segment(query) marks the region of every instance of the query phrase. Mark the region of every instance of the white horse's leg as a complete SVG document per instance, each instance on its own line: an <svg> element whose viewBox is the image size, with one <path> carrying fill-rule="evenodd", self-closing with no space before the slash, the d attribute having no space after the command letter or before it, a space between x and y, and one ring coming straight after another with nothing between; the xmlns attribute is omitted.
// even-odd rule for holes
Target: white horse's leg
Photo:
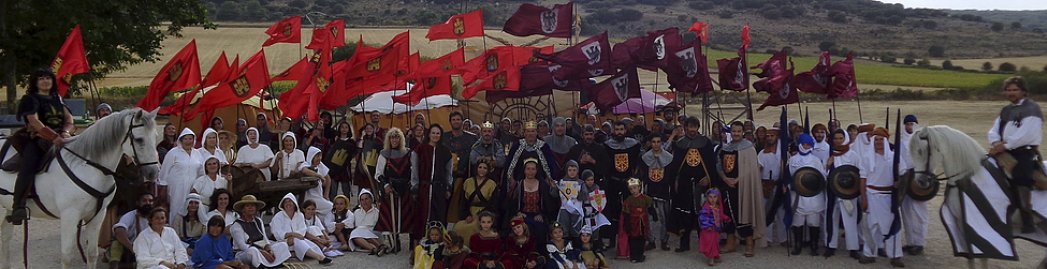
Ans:
<svg viewBox="0 0 1047 269"><path fill-rule="evenodd" d="M11 246L11 242L13 237L13 225L5 221L0 221L0 268L6 269L7 268L15 268L14 261L10 257ZM4 210L6 216L7 210Z"/></svg>
<svg viewBox="0 0 1047 269"><path fill-rule="evenodd" d="M103 207L96 215L93 219L82 228L81 233L82 246L83 246L87 262L87 268L92 269L96 268L97 259L99 255L98 240L100 228L105 219L107 212L106 208Z"/></svg>
<svg viewBox="0 0 1047 269"><path fill-rule="evenodd" d="M76 233L77 227L80 217L80 213L76 210L68 210L62 213L60 220L61 228L61 249L62 257L61 259L63 268L73 268L75 264L80 262L76 245L79 240Z"/></svg>

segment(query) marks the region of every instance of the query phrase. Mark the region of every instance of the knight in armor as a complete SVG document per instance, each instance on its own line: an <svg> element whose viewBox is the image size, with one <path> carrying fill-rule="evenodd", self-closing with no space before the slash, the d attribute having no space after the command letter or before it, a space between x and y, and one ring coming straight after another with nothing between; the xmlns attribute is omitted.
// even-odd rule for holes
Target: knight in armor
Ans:
<svg viewBox="0 0 1047 269"><path fill-rule="evenodd" d="M408 149L403 143L405 139L402 131L395 127L388 130L386 134L384 148L379 155L377 162L375 177L384 192L382 196L378 198L380 217L375 229L391 235L392 252L399 252L401 249L399 237L400 233L413 231L411 224L416 223L411 221L415 198L414 191L418 186L416 171L412 170L412 164L418 161L416 154Z"/></svg>
<svg viewBox="0 0 1047 269"><path fill-rule="evenodd" d="M893 152L887 140L890 136L885 128L880 127L866 133L860 133L856 138L858 142L869 141L869 145L862 144L859 148L862 159L860 170L868 171L861 185L865 186L860 197L860 205L865 215L862 221L865 225L863 234L864 240L863 255L858 261L863 264L876 262L874 257L878 254L878 249L882 248L893 267L904 267L904 263L900 260L903 255L897 233L888 237L895 216L891 209L895 183L893 171Z"/></svg>
<svg viewBox="0 0 1047 269"><path fill-rule="evenodd" d="M860 212L857 197L848 199L840 196L836 196L831 212L825 212L831 215L826 226L827 238L827 248L823 255L829 257L833 256L838 245L841 232L840 226L844 227L842 233L845 238L845 245L851 258L858 259L859 243L858 217ZM849 136L845 130L839 128L831 134L831 140L833 144L831 153L826 166L830 169L839 169L843 166L852 166L856 168L860 166L860 156L858 152L851 149ZM866 171L857 169L858 173L856 180L867 177ZM858 191L858 182L854 181L853 191Z"/></svg>
<svg viewBox="0 0 1047 269"><path fill-rule="evenodd" d="M646 193L653 201L652 206L654 211L651 217L660 224L651 226L652 230L648 235L648 245L653 247L656 235L660 240L660 245L662 250L669 250L668 241L668 234L666 228L668 221L670 195L671 191L670 186L670 182L665 177L665 168L673 159L673 155L662 148L663 138L660 134L654 133L648 137L651 149L646 152L641 156L642 164L639 177L645 185Z"/></svg>
<svg viewBox="0 0 1047 269"><path fill-rule="evenodd" d="M574 138L567 135L567 124L565 119L561 117L557 117L553 119L553 122L552 134L548 135L543 138L543 141L548 144L553 154L553 161L556 167L563 167L569 158L568 158L571 148L578 144ZM553 178L561 178L564 171L560 171L560 175L554 174Z"/></svg>
<svg viewBox="0 0 1047 269"><path fill-rule="evenodd" d="M927 201L919 201L908 195L902 195L901 214L905 235L905 243L902 250L911 255L922 255L925 242L925 237L928 226L928 208ZM915 115L906 115L903 120L904 128L901 134L900 145L898 145L900 157L900 167L902 172L912 168L909 152L910 146L910 140L918 125L918 121Z"/></svg>
<svg viewBox="0 0 1047 269"><path fill-rule="evenodd" d="M808 241L805 243L810 246L811 256L819 255L818 249L821 229L822 215L826 207L826 203L824 191L813 196L805 197L798 192L793 192L793 211L792 228L793 244L792 255L799 255L804 245L799 242L804 242L804 232L806 227ZM798 142L798 154L789 158L789 171L795 177L799 177L796 172L802 168L812 168L816 170L820 173L820 178L824 181L826 174L824 163L818 157L813 154L813 150L815 142L814 138L808 134L804 133L799 135Z"/></svg>
<svg viewBox="0 0 1047 269"><path fill-rule="evenodd" d="M25 124L24 128L28 131L28 136L20 150L20 159L19 170L15 184L13 195L13 210L5 219L15 225L21 225L23 221L28 220L29 214L25 204L26 195L30 186L34 181L36 174L40 168L44 153L53 146L60 147L75 128L72 116L63 100L58 94L55 74L47 69L40 69L30 75L27 92L21 99L18 106L18 116Z"/></svg>
<svg viewBox="0 0 1047 269"><path fill-rule="evenodd" d="M668 230L679 234L681 239L679 247L674 251L683 252L690 250L691 232L698 227L698 213L701 196L714 180L718 180L718 176L715 172L717 162L714 151L715 142L704 136L700 132L701 124L698 118L690 117L685 120L685 135L673 143L673 160L667 168L666 177L671 180L672 188L671 205L672 210Z"/></svg>
<svg viewBox="0 0 1047 269"><path fill-rule="evenodd" d="M762 188L757 158L753 143L745 138L744 126L739 120L730 124L730 135L727 143L720 148L717 169L720 180L712 183L722 191L723 210L734 220L724 224L722 231L727 234L725 253L734 252L737 245L736 235L747 241L744 256L750 257L754 256L755 247L766 247L766 241L762 238L766 227L762 195Z"/></svg>
<svg viewBox="0 0 1047 269"><path fill-rule="evenodd" d="M1030 201L1030 189L1043 189L1047 183L1047 179L1042 164L1043 159L1039 152L1038 147L1042 140L1043 117L1040 106L1028 97L1028 91L1024 78L1017 76L1005 79L1002 90L1003 94L1011 103L1001 109L1000 114L988 132L988 139L992 146L989 150L989 155L996 157L998 163L1009 154L1016 162L1010 172L1011 190L1012 194L1019 198L1018 209L1021 221L1021 232L1026 233L1035 231Z"/></svg>
<svg viewBox="0 0 1047 269"><path fill-rule="evenodd" d="M538 139L537 123L533 121L528 121L524 126L524 137L516 141L509 152L506 174L509 181L517 181L523 178L523 160L533 158L537 160L539 165L539 177L545 180L551 180L557 169L553 160L553 153L548 144Z"/></svg>
<svg viewBox="0 0 1047 269"><path fill-rule="evenodd" d="M614 123L613 136L604 142L607 154L611 157L611 166L605 175L602 188L607 194L608 205L604 212L611 221L612 230L619 230L614 226L617 222L622 208L622 200L628 196L628 191L626 181L636 175L641 162L640 158L642 145L636 139L627 136L627 131L626 124L622 121Z"/></svg>
<svg viewBox="0 0 1047 269"><path fill-rule="evenodd" d="M447 223L448 201L450 194L450 189L453 179L452 175L453 163L451 150L441 143L443 130L439 124L433 124L429 129L425 144L420 145L414 149L415 159L412 163L411 192L417 202L411 205L415 208L413 221L408 224L414 229L410 230L412 241L422 240L425 235L425 223L432 221Z"/></svg>

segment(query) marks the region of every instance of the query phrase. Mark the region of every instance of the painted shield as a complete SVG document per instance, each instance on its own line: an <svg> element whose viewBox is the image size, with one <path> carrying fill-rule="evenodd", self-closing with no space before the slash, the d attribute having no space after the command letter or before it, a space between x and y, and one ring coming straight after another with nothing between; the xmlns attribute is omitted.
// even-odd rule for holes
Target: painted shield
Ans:
<svg viewBox="0 0 1047 269"><path fill-rule="evenodd" d="M494 89L498 90L505 89L507 88L508 84L507 76L505 72L501 72L503 73L500 73L494 77L493 85Z"/></svg>
<svg viewBox="0 0 1047 269"><path fill-rule="evenodd" d="M838 197L842 199L852 199L858 197L860 194L860 180L859 169L853 165L842 165L835 168L829 173L828 182L829 180L829 189Z"/></svg>
<svg viewBox="0 0 1047 269"><path fill-rule="evenodd" d="M660 60L664 59L666 53L665 52L665 48L664 35L659 35L658 37L654 39L653 46L654 51L656 56L658 60Z"/></svg>
<svg viewBox="0 0 1047 269"><path fill-rule="evenodd" d="M650 181L653 182L659 182L663 180L664 176L664 169L662 168L650 168L648 173Z"/></svg>
<svg viewBox="0 0 1047 269"><path fill-rule="evenodd" d="M732 153L734 154L724 154L723 157L723 165L724 173L727 174L732 174L735 170L737 162L737 153Z"/></svg>
<svg viewBox="0 0 1047 269"><path fill-rule="evenodd" d="M234 82L233 80L232 88L234 89L234 93L238 96L242 97L245 96L250 89L250 86L247 79L244 75L239 76Z"/></svg>
<svg viewBox="0 0 1047 269"><path fill-rule="evenodd" d="M284 24L283 27L282 35L285 36L291 36L292 32L292 25L290 24Z"/></svg>
<svg viewBox="0 0 1047 269"><path fill-rule="evenodd" d="M168 76L168 80L173 82L178 80L181 76L183 71L183 68L181 63L176 63L168 70L167 74Z"/></svg>
<svg viewBox="0 0 1047 269"><path fill-rule="evenodd" d="M576 181L562 181L557 184L560 191L561 198L568 200L576 200L578 196L579 192L581 188L581 183Z"/></svg>
<svg viewBox="0 0 1047 269"><path fill-rule="evenodd" d="M793 186L796 193L804 197L813 197L823 192L825 188L825 178L820 171L810 167L804 167L797 170L793 176Z"/></svg>
<svg viewBox="0 0 1047 269"><path fill-rule="evenodd" d="M379 57L380 58L375 58L368 61L366 67L367 67L367 71L371 72L375 72L380 70L381 68L381 58Z"/></svg>
<svg viewBox="0 0 1047 269"><path fill-rule="evenodd" d="M595 65L601 61L601 42L593 42L585 45L581 48L588 61L586 62L590 65Z"/></svg>
<svg viewBox="0 0 1047 269"><path fill-rule="evenodd" d="M623 75L617 78L613 78L612 85L614 91L619 100L624 102L628 98L629 79L629 75Z"/></svg>
<svg viewBox="0 0 1047 269"><path fill-rule="evenodd" d="M497 54L493 53L489 53L486 59L486 69L488 72L492 72L498 69L499 65L499 60Z"/></svg>
<svg viewBox="0 0 1047 269"><path fill-rule="evenodd" d="M460 17L458 17L454 19L453 24L453 32L455 35L459 35L459 36L465 33L464 24L464 19Z"/></svg>
<svg viewBox="0 0 1047 269"><path fill-rule="evenodd" d="M693 78L697 75L698 71L697 62L693 46L675 53L680 60L681 69L686 72L686 78Z"/></svg>
<svg viewBox="0 0 1047 269"><path fill-rule="evenodd" d="M626 153L618 153L614 155L614 162L616 171L621 172L625 172L628 170L629 166L629 155Z"/></svg>
<svg viewBox="0 0 1047 269"><path fill-rule="evenodd" d="M558 15L556 10L548 10L540 13L540 19L543 32L547 34L552 33L557 29Z"/></svg>
<svg viewBox="0 0 1047 269"><path fill-rule="evenodd" d="M702 159L697 148L692 148L687 150L687 152L685 156L685 162L688 166L693 167L697 167L702 164Z"/></svg>
<svg viewBox="0 0 1047 269"><path fill-rule="evenodd" d="M601 190L595 190L589 194L589 203L593 206L594 210L598 213L603 211L607 203L606 198L606 193Z"/></svg>
<svg viewBox="0 0 1047 269"><path fill-rule="evenodd" d="M321 77L317 77L316 80L316 84L320 92L326 92L326 90L330 84L330 82L328 79Z"/></svg>

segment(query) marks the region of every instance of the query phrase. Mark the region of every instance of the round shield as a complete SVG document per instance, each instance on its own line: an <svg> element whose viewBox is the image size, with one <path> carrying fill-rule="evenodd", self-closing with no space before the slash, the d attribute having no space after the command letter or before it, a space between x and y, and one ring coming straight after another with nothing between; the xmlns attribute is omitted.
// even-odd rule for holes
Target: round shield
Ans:
<svg viewBox="0 0 1047 269"><path fill-rule="evenodd" d="M814 168L808 167L797 169L793 176L793 184L795 192L798 194L805 197L813 197L823 192L825 188L825 179L819 171Z"/></svg>
<svg viewBox="0 0 1047 269"><path fill-rule="evenodd" d="M939 191L940 185L939 181L935 178L929 177L914 177L912 170L911 170L900 176L908 182L909 181L907 194L913 199L917 201L927 201L935 197Z"/></svg>
<svg viewBox="0 0 1047 269"><path fill-rule="evenodd" d="M833 169L829 174L828 179L828 185L830 190L838 197L842 199L852 199L858 197L860 194L860 179L859 170L856 166L850 165L843 165Z"/></svg>

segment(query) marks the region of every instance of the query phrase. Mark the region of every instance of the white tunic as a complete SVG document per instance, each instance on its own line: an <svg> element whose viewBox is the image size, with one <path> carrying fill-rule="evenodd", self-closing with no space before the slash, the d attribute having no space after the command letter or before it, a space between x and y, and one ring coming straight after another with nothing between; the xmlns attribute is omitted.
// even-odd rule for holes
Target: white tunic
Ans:
<svg viewBox="0 0 1047 269"><path fill-rule="evenodd" d="M150 228L145 229L134 241L134 251L136 258L137 268L141 269L164 268L160 263L165 262L176 264L186 264L189 258L187 252L175 231L169 227L163 227L162 234L158 234Z"/></svg>
<svg viewBox="0 0 1047 269"><path fill-rule="evenodd" d="M370 210L366 210L359 208L353 211L354 219L356 228L351 232L350 237L351 239L356 238L372 239L378 237L373 230L379 219L379 209L375 205Z"/></svg>
<svg viewBox="0 0 1047 269"><path fill-rule="evenodd" d="M169 204L171 208L185 208L185 203L186 197L190 192L195 179L202 175L202 164L199 159L195 150L191 151L187 151L180 147L176 147L168 152L161 167L158 185L162 186L166 185L168 189ZM169 219L173 219L175 212L171 211Z"/></svg>
<svg viewBox="0 0 1047 269"><path fill-rule="evenodd" d="M760 174L762 180L777 180L781 173L781 159L779 153L780 152L766 153L762 151L758 153L757 157L760 168Z"/></svg>
<svg viewBox="0 0 1047 269"><path fill-rule="evenodd" d="M320 150L314 147L310 147L308 156L302 164L298 167L297 171L302 171L305 169L309 169L314 171L322 177L321 181L317 186L306 191L304 195L304 200L312 200L316 205L316 210L323 215L329 214L333 207L333 203L330 201L324 198L323 179L324 178L330 179L328 177L330 170L328 167L321 162L314 168L311 163L315 156L321 154Z"/></svg>
<svg viewBox="0 0 1047 269"><path fill-rule="evenodd" d="M1042 141L1043 131L1043 119L1035 115L1029 115L1024 117L1018 122L1013 122L1005 124L1002 138L1000 134L999 127L1001 119L998 115L988 132L987 137L990 144L1001 140L1005 142L1005 146L1008 150L1023 146L1040 145ZM1011 104L1012 106L1024 104L1029 99L1023 99L1017 104Z"/></svg>
<svg viewBox="0 0 1047 269"><path fill-rule="evenodd" d="M203 197L202 204L206 206L210 206L210 199L216 189L228 189L228 181L221 175L217 175L214 181L208 175L204 175L197 178L194 182L191 189L196 191L195 192Z"/></svg>
<svg viewBox="0 0 1047 269"><path fill-rule="evenodd" d="M221 216L225 222L225 226L228 227L232 225L241 216L237 213L232 210L227 210L224 215L216 210L211 210L208 214L206 220L208 220L212 217L217 216Z"/></svg>
<svg viewBox="0 0 1047 269"><path fill-rule="evenodd" d="M281 242L292 241L288 243L294 251L295 256L300 260L304 260L307 252L311 250L319 254L323 254L322 250L314 243L306 239L292 238L294 239L285 239L289 233L294 233L305 236L309 230L304 219L304 215L297 209L292 216L288 216L288 212L282 210L271 218L270 226L272 233L276 240ZM291 200L294 204L296 208L299 208L298 203L293 193L289 193L281 200L280 205L285 200Z"/></svg>
<svg viewBox="0 0 1047 269"><path fill-rule="evenodd" d="M825 195L823 191L817 195L810 197L799 197L797 201L796 210L797 213L802 215L811 214L817 214L823 212L826 207ZM817 157L813 154L804 155L798 154L789 158L789 165L790 173L795 173L798 169L806 167L813 168L820 172L823 178L826 176L826 171L824 163Z"/></svg>
<svg viewBox="0 0 1047 269"><path fill-rule="evenodd" d="M265 163L267 161L272 160L275 156L271 148L267 145L257 143L258 139L256 134L256 138L252 141L248 136L248 144L240 148L237 152L237 157L235 161L236 164L247 164L256 165ZM271 169L260 169L266 180L272 180ZM252 127L247 130L247 133L254 132L259 135L258 129Z"/></svg>
<svg viewBox="0 0 1047 269"><path fill-rule="evenodd" d="M826 163L830 155L830 146L827 142L824 141L820 142L816 142L812 148L812 153L817 157L824 163Z"/></svg>

